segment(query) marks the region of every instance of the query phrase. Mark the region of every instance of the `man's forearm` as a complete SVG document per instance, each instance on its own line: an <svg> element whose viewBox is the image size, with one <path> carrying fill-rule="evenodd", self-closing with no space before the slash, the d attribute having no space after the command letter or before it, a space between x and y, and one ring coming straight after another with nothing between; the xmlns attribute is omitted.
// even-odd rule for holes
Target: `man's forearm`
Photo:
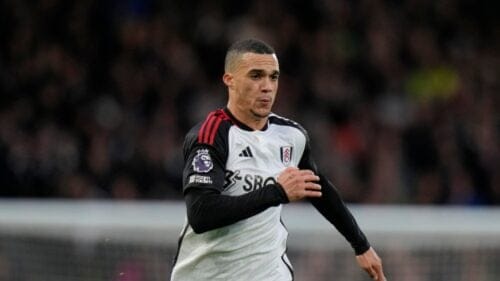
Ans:
<svg viewBox="0 0 500 281"><path fill-rule="evenodd" d="M190 188L185 195L188 219L190 225L196 233L201 233L232 224L255 215L270 207L289 202L281 186L273 184L240 196L229 196L218 193L218 191L206 188Z"/></svg>
<svg viewBox="0 0 500 281"><path fill-rule="evenodd" d="M333 224L340 233L348 240L355 251L356 255L362 254L369 249L370 245L365 236L357 224L355 219L345 205L336 189L324 176L320 176L320 183L322 187L322 196L319 198L311 198L310 200L315 207L329 222Z"/></svg>

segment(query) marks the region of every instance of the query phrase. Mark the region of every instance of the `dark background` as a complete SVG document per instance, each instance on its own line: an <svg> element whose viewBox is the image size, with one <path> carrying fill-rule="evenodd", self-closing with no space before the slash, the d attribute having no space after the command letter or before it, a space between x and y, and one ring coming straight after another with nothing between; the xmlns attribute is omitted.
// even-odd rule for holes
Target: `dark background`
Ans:
<svg viewBox="0 0 500 281"><path fill-rule="evenodd" d="M0 1L0 197L15 198L180 199L182 160L181 149L184 133L211 110L225 106L226 92L221 81L225 51L232 41L247 37L259 37L274 46L278 54L282 74L275 112L300 122L310 133L317 162L338 188L347 202L382 204L454 204L475 205L500 204L500 90L499 17L489 1L433 1L429 0L385 1L320 1L182 1L42 0L38 1Z"/></svg>

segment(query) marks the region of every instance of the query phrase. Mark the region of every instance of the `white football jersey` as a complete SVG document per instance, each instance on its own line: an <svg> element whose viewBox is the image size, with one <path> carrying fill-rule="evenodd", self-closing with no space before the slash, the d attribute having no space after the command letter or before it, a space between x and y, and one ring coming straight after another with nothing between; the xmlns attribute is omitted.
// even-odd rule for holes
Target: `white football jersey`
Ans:
<svg viewBox="0 0 500 281"><path fill-rule="evenodd" d="M222 195L240 196L276 182L277 175L287 167L297 167L303 154L307 140L305 133L296 123L276 115L271 115L264 131L254 131L234 120L227 111L219 110L212 113L206 121L194 128L186 138L185 151L184 188L192 186L218 186ZM288 232L281 221L281 205L268 208L258 214L230 225L222 227L199 234L194 232L187 220L181 235L178 252L171 277L171 281L219 280L278 281L293 280L293 271L285 252Z"/></svg>

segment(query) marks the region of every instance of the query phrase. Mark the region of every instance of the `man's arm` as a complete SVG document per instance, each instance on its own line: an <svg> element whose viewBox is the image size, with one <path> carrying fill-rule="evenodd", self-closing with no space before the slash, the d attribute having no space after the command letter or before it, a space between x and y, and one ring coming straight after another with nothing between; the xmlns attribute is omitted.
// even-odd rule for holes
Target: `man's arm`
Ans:
<svg viewBox="0 0 500 281"><path fill-rule="evenodd" d="M310 170L299 170L295 168L287 168L284 172L279 175L276 184L269 184L259 189L240 196L229 196L223 195L214 187L207 186L198 188L192 187L187 190L185 194L185 198L187 206L188 219L193 229L196 233L200 233L232 224L240 220L248 218L261 212L270 207L293 201L297 201L307 197L312 198L321 196L320 185L312 181L318 181L318 177Z"/></svg>
<svg viewBox="0 0 500 281"><path fill-rule="evenodd" d="M221 194L224 189L225 180L225 150L221 140L214 145L198 144L193 136L188 136L185 145L185 163L183 173L183 188L187 212L188 222L196 233L201 233L221 227L229 225L257 214L270 207L288 202L286 195L281 187L276 184L267 185L258 190L239 196L227 196Z"/></svg>
<svg viewBox="0 0 500 281"><path fill-rule="evenodd" d="M370 245L366 237L357 224L355 219L345 205L339 193L333 184L325 177L318 173L318 169L310 154L310 145L306 135L306 145L304 153L299 165L299 169L310 169L315 173L320 175L319 182L321 186L322 196L318 198L309 198L312 204L329 222L333 224L340 233L349 241L355 252L358 265L368 273L372 279L379 281L385 281L386 279L383 270L381 260L375 251Z"/></svg>
<svg viewBox="0 0 500 281"><path fill-rule="evenodd" d="M359 255L367 251L371 247L366 237L359 227L351 213L344 203L339 193L332 183L327 180L324 176L320 175L320 179L319 183L322 187L322 196L318 198L311 198L310 200L313 205L329 222L333 224L336 228L350 243L356 254Z"/></svg>
<svg viewBox="0 0 500 281"><path fill-rule="evenodd" d="M206 188L190 188L186 193L185 198L187 209L188 220L195 233L201 233L232 224L255 215L270 207L279 205L279 204L288 202L286 195L281 187L276 184L271 184L252 192L239 196L229 196L223 195L214 189Z"/></svg>
<svg viewBox="0 0 500 281"><path fill-rule="evenodd" d="M319 190L320 186L310 181L317 181L318 177L309 172L298 172L292 171L293 177L282 180L275 184L267 185L259 189L240 196L231 196L223 195L225 180L225 163L227 156L227 145L223 130L219 130L212 144L199 143L196 133L188 134L184 145L185 163L183 174L183 189L187 208L188 222L196 233L200 233L229 225L257 214L270 207L291 201L299 200L307 196L321 196ZM193 132L197 131L196 127Z"/></svg>
<svg viewBox="0 0 500 281"><path fill-rule="evenodd" d="M272 206L276 206L283 203L300 200L306 197L321 197L321 186L313 182L319 179L311 170L299 170L296 168L288 168L278 176L277 183L267 185L259 189L240 196L230 196L222 195L217 186L210 185L200 186L190 186L185 192L185 199L187 207L188 220L191 226L196 233L200 233L229 225L257 214Z"/></svg>
<svg viewBox="0 0 500 281"><path fill-rule="evenodd" d="M344 203L339 193L332 183L327 178L320 174L314 160L312 158L310 151L310 145L308 140L307 140L304 152L298 167L301 169L308 169L319 175L319 183L322 188L322 196L318 198L310 198L310 200L313 205L329 222L333 224L338 231L349 241L354 250L357 255L364 253L370 248L370 245L364 234L356 223L356 221Z"/></svg>

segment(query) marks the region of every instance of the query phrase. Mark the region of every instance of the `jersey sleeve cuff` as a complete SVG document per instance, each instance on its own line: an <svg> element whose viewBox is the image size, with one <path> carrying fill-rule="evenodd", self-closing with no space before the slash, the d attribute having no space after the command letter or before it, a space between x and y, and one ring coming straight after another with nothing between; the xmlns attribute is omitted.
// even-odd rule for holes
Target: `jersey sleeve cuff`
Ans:
<svg viewBox="0 0 500 281"><path fill-rule="evenodd" d="M354 249L355 253L355 255L361 255L363 254L371 247L368 241L365 240L364 242L359 244L360 245L352 245Z"/></svg>
<svg viewBox="0 0 500 281"><path fill-rule="evenodd" d="M271 184L271 188L272 187L275 189L281 200L280 204L281 203L284 204L289 203L289 200L287 195L285 191L281 185L282 184L280 184L276 182L275 184Z"/></svg>

